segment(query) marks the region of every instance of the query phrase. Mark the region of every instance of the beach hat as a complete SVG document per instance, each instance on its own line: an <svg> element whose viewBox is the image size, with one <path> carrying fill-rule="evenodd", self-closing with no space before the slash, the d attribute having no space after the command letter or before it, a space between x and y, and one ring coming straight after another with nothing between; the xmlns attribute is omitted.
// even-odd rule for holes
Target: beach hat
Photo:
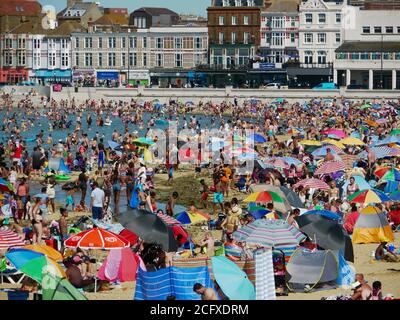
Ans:
<svg viewBox="0 0 400 320"><path fill-rule="evenodd" d="M361 283L358 281L355 282L351 284L351 289L353 289L353 290L361 286Z"/></svg>
<svg viewBox="0 0 400 320"><path fill-rule="evenodd" d="M74 256L72 260L73 260L74 263L78 264L82 263L82 260L80 256Z"/></svg>
<svg viewBox="0 0 400 320"><path fill-rule="evenodd" d="M233 206L231 210L233 214L234 213L238 213L239 211L239 207L237 206Z"/></svg>

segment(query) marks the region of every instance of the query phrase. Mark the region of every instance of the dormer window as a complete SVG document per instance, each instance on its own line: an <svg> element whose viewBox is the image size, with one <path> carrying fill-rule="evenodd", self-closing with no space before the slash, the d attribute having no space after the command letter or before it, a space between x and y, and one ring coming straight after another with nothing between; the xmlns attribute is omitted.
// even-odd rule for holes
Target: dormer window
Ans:
<svg viewBox="0 0 400 320"><path fill-rule="evenodd" d="M242 0L235 0L235 6L238 7L242 6Z"/></svg>
<svg viewBox="0 0 400 320"><path fill-rule="evenodd" d="M223 0L223 6L226 7L230 6L230 1L228 0Z"/></svg>
<svg viewBox="0 0 400 320"><path fill-rule="evenodd" d="M252 7L250 6L255 6L255 1L253 0L247 0L247 6Z"/></svg>

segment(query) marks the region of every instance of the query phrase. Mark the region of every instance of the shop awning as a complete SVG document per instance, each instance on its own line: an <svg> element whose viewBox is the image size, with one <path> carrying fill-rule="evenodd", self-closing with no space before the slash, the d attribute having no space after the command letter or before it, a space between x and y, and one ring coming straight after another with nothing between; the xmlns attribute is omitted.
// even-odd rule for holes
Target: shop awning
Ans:
<svg viewBox="0 0 400 320"><path fill-rule="evenodd" d="M119 80L119 72L111 72L99 71L101 72L97 72L97 80Z"/></svg>
<svg viewBox="0 0 400 320"><path fill-rule="evenodd" d="M35 76L39 78L69 78L73 75L72 74L71 70L38 70L35 72Z"/></svg>

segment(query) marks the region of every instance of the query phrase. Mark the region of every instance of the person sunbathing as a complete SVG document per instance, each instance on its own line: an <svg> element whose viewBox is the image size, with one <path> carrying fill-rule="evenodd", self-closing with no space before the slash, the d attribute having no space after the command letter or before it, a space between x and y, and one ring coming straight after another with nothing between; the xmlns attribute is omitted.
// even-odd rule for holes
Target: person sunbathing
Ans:
<svg viewBox="0 0 400 320"><path fill-rule="evenodd" d="M389 262L398 262L400 261L400 257L390 250L389 250L387 246L387 242L381 242L381 243L377 248L375 252L375 259L377 260L381 260Z"/></svg>

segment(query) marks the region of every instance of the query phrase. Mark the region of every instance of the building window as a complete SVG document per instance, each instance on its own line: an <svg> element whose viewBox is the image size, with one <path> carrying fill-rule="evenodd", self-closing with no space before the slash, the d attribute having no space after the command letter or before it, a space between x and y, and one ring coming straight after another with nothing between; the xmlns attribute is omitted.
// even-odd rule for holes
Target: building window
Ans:
<svg viewBox="0 0 400 320"><path fill-rule="evenodd" d="M202 54L195 54L194 57L194 62L195 66L201 65L202 63Z"/></svg>
<svg viewBox="0 0 400 320"><path fill-rule="evenodd" d="M92 38L90 37L85 37L85 48L92 48Z"/></svg>
<svg viewBox="0 0 400 320"><path fill-rule="evenodd" d="M305 33L304 36L304 43L309 44L313 43L313 34L311 33Z"/></svg>
<svg viewBox="0 0 400 320"><path fill-rule="evenodd" d="M156 48L158 49L162 49L163 47L163 38L156 38Z"/></svg>
<svg viewBox="0 0 400 320"><path fill-rule="evenodd" d="M360 53L360 59L363 60L370 60L370 54L368 53Z"/></svg>
<svg viewBox="0 0 400 320"><path fill-rule="evenodd" d="M284 33L274 33L276 32L272 33L272 45L275 46L281 46L283 45Z"/></svg>
<svg viewBox="0 0 400 320"><path fill-rule="evenodd" d="M237 17L236 16L232 16L232 25L236 25L237 23Z"/></svg>
<svg viewBox="0 0 400 320"><path fill-rule="evenodd" d="M182 49L182 38L175 38L175 49Z"/></svg>
<svg viewBox="0 0 400 320"><path fill-rule="evenodd" d="M18 49L25 49L25 46L26 42L24 38L19 38L18 41Z"/></svg>
<svg viewBox="0 0 400 320"><path fill-rule="evenodd" d="M61 48L63 49L67 49L68 47L68 39L61 39Z"/></svg>
<svg viewBox="0 0 400 320"><path fill-rule="evenodd" d="M126 48L126 39L127 38L123 37L121 39L121 46L122 48Z"/></svg>
<svg viewBox="0 0 400 320"><path fill-rule="evenodd" d="M283 28L284 22L284 18L282 17L272 17L271 27L274 28Z"/></svg>
<svg viewBox="0 0 400 320"><path fill-rule="evenodd" d="M382 27L378 26L380 27L376 26L374 28L374 33L380 34L381 32L382 34Z"/></svg>
<svg viewBox="0 0 400 320"><path fill-rule="evenodd" d="M341 22L341 13L336 13L336 21L335 19L336 24L340 24Z"/></svg>
<svg viewBox="0 0 400 320"><path fill-rule="evenodd" d="M230 1L228 0L223 0L222 6L223 5L225 7L231 6L230 5Z"/></svg>
<svg viewBox="0 0 400 320"><path fill-rule="evenodd" d="M195 48L197 49L201 49L202 47L202 38L198 37L196 37L195 40Z"/></svg>
<svg viewBox="0 0 400 320"><path fill-rule="evenodd" d="M68 67L69 65L69 54L67 53L62 53L61 56L61 66L64 67Z"/></svg>
<svg viewBox="0 0 400 320"><path fill-rule="evenodd" d="M143 65L144 67L147 66L147 53L143 53Z"/></svg>
<svg viewBox="0 0 400 320"><path fill-rule="evenodd" d="M48 48L51 49L55 49L55 40L53 39L48 39Z"/></svg>
<svg viewBox="0 0 400 320"><path fill-rule="evenodd" d="M295 39L296 37L295 33L291 33L290 36L290 41L291 43L295 43Z"/></svg>
<svg viewBox="0 0 400 320"><path fill-rule="evenodd" d="M116 48L116 38L114 37L109 37L108 40L108 48Z"/></svg>
<svg viewBox="0 0 400 320"><path fill-rule="evenodd" d="M350 54L350 59L355 60L359 60L360 58L360 54L358 53L354 53L354 52Z"/></svg>
<svg viewBox="0 0 400 320"><path fill-rule="evenodd" d="M147 37L143 37L143 48L147 48Z"/></svg>
<svg viewBox="0 0 400 320"><path fill-rule="evenodd" d="M13 63L13 56L11 52L5 52L5 64L8 65L12 65Z"/></svg>
<svg viewBox="0 0 400 320"><path fill-rule="evenodd" d="M364 26L362 27L363 33L368 34L370 33L370 27L368 26Z"/></svg>
<svg viewBox="0 0 400 320"><path fill-rule="evenodd" d="M121 53L121 67L125 67L126 63L126 53Z"/></svg>
<svg viewBox="0 0 400 320"><path fill-rule="evenodd" d="M305 51L305 53L304 60L305 64L312 64L313 62L313 52L311 51Z"/></svg>
<svg viewBox="0 0 400 320"><path fill-rule="evenodd" d="M397 27L397 33L400 33L400 27Z"/></svg>
<svg viewBox="0 0 400 320"><path fill-rule="evenodd" d="M133 53L129 53L129 65L130 67L134 66L134 60Z"/></svg>
<svg viewBox="0 0 400 320"><path fill-rule="evenodd" d="M385 26L386 32L387 33L392 34L393 32L393 27L389 26L387 26L386 28Z"/></svg>
<svg viewBox="0 0 400 320"><path fill-rule="evenodd" d="M242 0L235 0L235 6L239 7L242 6Z"/></svg>
<svg viewBox="0 0 400 320"><path fill-rule="evenodd" d="M236 43L236 37L237 33L236 32L232 32L231 35L231 43L234 44Z"/></svg>
<svg viewBox="0 0 400 320"><path fill-rule="evenodd" d="M326 42L326 33L318 33L317 38L317 43L320 44L325 44Z"/></svg>
<svg viewBox="0 0 400 320"><path fill-rule="evenodd" d="M85 53L85 67L92 67L93 63L93 57L92 53Z"/></svg>
<svg viewBox="0 0 400 320"><path fill-rule="evenodd" d="M26 57L25 52L20 51L19 53L18 51L18 65L20 66L24 66L26 62Z"/></svg>
<svg viewBox="0 0 400 320"><path fill-rule="evenodd" d="M243 37L243 42L244 44L248 44L249 42L250 33L248 32L244 32Z"/></svg>
<svg viewBox="0 0 400 320"><path fill-rule="evenodd" d="M79 38L75 38L75 47L78 48L80 47L80 43Z"/></svg>
<svg viewBox="0 0 400 320"><path fill-rule="evenodd" d="M98 39L98 48L101 48L99 49L103 48L103 40L100 36Z"/></svg>
<svg viewBox="0 0 400 320"><path fill-rule="evenodd" d="M56 63L56 54L54 53L49 53L48 60L49 67L55 67Z"/></svg>
<svg viewBox="0 0 400 320"><path fill-rule="evenodd" d="M156 66L159 67L163 67L163 55L161 54L156 54Z"/></svg>
<svg viewBox="0 0 400 320"><path fill-rule="evenodd" d="M33 53L33 68L40 68L41 63L40 54L41 53Z"/></svg>
<svg viewBox="0 0 400 320"><path fill-rule="evenodd" d="M325 51L318 51L318 64L326 64L326 55L327 55Z"/></svg>
<svg viewBox="0 0 400 320"><path fill-rule="evenodd" d="M224 33L223 32L219 32L219 44L223 44L224 42Z"/></svg>
<svg viewBox="0 0 400 320"><path fill-rule="evenodd" d="M290 19L290 23L291 27L295 27L296 23L296 18L295 17L291 17Z"/></svg>
<svg viewBox="0 0 400 320"><path fill-rule="evenodd" d="M137 46L137 37L130 37L129 39L130 45L129 43L130 47L131 48L136 48Z"/></svg>
<svg viewBox="0 0 400 320"><path fill-rule="evenodd" d="M306 13L305 16L305 22L308 24L312 24L313 20L312 17L312 13Z"/></svg>
<svg viewBox="0 0 400 320"><path fill-rule="evenodd" d="M103 55L104 54L100 53L98 55L98 65L99 67L103 67Z"/></svg>
<svg viewBox="0 0 400 320"><path fill-rule="evenodd" d="M116 54L114 53L109 53L108 56L108 66L111 67L115 67L116 63Z"/></svg>
<svg viewBox="0 0 400 320"><path fill-rule="evenodd" d="M318 14L318 22L321 24L325 24L326 22L326 15L325 13L322 13Z"/></svg>
<svg viewBox="0 0 400 320"><path fill-rule="evenodd" d="M219 16L219 25L224 25L224 16Z"/></svg>
<svg viewBox="0 0 400 320"><path fill-rule="evenodd" d="M175 54L175 67L182 67L182 54Z"/></svg>
<svg viewBox="0 0 400 320"><path fill-rule="evenodd" d="M340 43L341 41L341 34L340 33L336 33L335 36L335 41L336 43Z"/></svg>
<svg viewBox="0 0 400 320"><path fill-rule="evenodd" d="M371 56L373 60L380 60L381 58L381 54L379 53L372 53Z"/></svg>
<svg viewBox="0 0 400 320"><path fill-rule="evenodd" d="M5 38L5 48L7 49L11 49L12 47L12 39L7 38L6 40ZM34 47L36 50L36 46L35 44L37 43L38 39L34 39L33 42L34 40Z"/></svg>
<svg viewBox="0 0 400 320"><path fill-rule="evenodd" d="M243 19L243 24L245 25L249 25L249 16L244 16Z"/></svg>

